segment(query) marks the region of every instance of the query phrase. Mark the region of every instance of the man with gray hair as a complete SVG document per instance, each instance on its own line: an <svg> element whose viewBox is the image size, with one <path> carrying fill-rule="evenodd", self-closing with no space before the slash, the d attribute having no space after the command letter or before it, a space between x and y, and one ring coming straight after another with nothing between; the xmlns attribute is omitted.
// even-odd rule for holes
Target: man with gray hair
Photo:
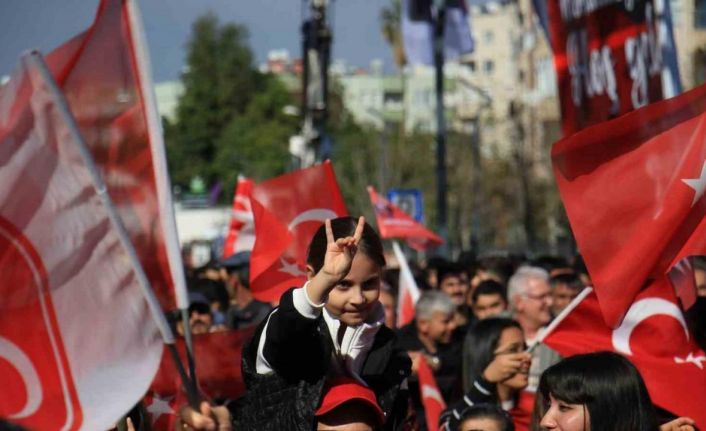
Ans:
<svg viewBox="0 0 706 431"><path fill-rule="evenodd" d="M521 266L508 281L508 297L513 316L520 324L528 341L536 338L539 330L551 321L551 309L553 302L552 292L549 283L549 275L543 268L528 266Z"/></svg>
<svg viewBox="0 0 706 431"><path fill-rule="evenodd" d="M513 317L522 327L527 344L532 345L539 335L540 330L550 322L553 299L551 288L549 284L549 274L543 268L528 266L523 266L518 269L508 281L508 296ZM535 392L542 372L547 368L562 359L556 352L545 345L541 344L532 351L532 363L529 371L527 391Z"/></svg>
<svg viewBox="0 0 706 431"><path fill-rule="evenodd" d="M462 340L453 336L457 326L454 318L456 306L452 300L447 294L440 291L424 291L415 306L415 320L398 331L398 342L400 347L408 351L413 361L412 370L413 374L410 379L410 397L417 415L417 422L420 430L426 430L426 423L416 374L420 358L423 356L433 370L441 394L447 404L453 402L462 395L462 389L460 384Z"/></svg>

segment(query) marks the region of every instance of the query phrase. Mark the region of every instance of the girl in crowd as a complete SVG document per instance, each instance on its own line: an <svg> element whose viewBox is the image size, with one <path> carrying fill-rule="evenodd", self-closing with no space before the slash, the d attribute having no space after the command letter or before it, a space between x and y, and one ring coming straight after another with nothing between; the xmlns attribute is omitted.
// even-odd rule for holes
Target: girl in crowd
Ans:
<svg viewBox="0 0 706 431"><path fill-rule="evenodd" d="M626 358L611 352L599 352L569 357L550 367L542 374L538 389L533 430L579 431L659 431L694 430L693 421L688 418L680 418L658 427L654 409L644 382L637 369Z"/></svg>
<svg viewBox="0 0 706 431"><path fill-rule="evenodd" d="M489 403L501 406L512 415L517 431L529 429L529 412L523 413L517 406L517 398L520 390L527 386L531 355L527 353L523 333L518 323L512 319L502 318L489 318L477 322L469 331L464 344L463 365L464 389L466 393L462 400L445 411L440 418L440 428L444 430L458 430L460 421L467 409L476 404Z"/></svg>
<svg viewBox="0 0 706 431"><path fill-rule="evenodd" d="M311 430L324 388L330 381L343 377L352 378L373 390L386 419L383 429L396 429L401 427L407 411L406 391L403 384L410 372L411 362L405 351L396 348L395 334L384 325L384 310L378 299L380 293L382 270L385 264L380 237L363 219L345 217L327 221L315 234L310 244L307 261L307 283L302 287L289 290L282 295L279 305L260 326L243 352L242 366L248 393L235 406L234 429L253 430Z"/></svg>

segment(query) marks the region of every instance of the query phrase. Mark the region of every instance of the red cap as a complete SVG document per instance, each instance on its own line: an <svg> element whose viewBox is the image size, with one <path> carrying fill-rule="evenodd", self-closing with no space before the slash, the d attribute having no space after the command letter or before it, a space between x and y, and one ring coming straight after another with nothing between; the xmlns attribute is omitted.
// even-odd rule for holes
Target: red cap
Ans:
<svg viewBox="0 0 706 431"><path fill-rule="evenodd" d="M326 414L344 403L355 400L361 401L373 409L380 425L384 423L384 414L380 406L378 405L375 393L369 388L361 384L357 381L351 378L337 378L327 386L320 406L315 413L316 416L321 416Z"/></svg>

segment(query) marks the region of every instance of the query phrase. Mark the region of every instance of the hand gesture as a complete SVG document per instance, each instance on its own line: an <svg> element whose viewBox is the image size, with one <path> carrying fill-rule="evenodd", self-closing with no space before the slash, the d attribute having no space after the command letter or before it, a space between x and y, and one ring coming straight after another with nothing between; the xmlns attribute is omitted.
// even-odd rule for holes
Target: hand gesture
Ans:
<svg viewBox="0 0 706 431"><path fill-rule="evenodd" d="M498 354L483 372L483 376L488 382L497 383L504 381L510 378L520 371L529 369L529 365L531 361L531 354L524 352L512 353Z"/></svg>
<svg viewBox="0 0 706 431"><path fill-rule="evenodd" d="M196 430L200 431L204 430L213 431L230 431L232 430L230 413L226 407L220 406L213 406L204 401L200 405L200 411L196 411L188 405L183 407L179 411L179 417L175 424L175 431L192 430Z"/></svg>
<svg viewBox="0 0 706 431"><path fill-rule="evenodd" d="M345 278L351 268L353 259L357 250L357 246L361 239L365 222L364 216L360 216L353 236L335 239L329 218L325 221L325 225L327 241L327 247L321 272L334 284Z"/></svg>
<svg viewBox="0 0 706 431"><path fill-rule="evenodd" d="M695 431L695 426L694 428L695 422L691 418L685 417L680 417L675 419L660 426L659 431Z"/></svg>

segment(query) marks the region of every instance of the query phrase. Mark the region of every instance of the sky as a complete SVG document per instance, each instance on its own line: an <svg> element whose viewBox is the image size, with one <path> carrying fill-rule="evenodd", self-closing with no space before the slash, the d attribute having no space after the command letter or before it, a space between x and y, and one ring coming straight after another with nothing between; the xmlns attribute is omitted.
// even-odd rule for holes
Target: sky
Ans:
<svg viewBox="0 0 706 431"><path fill-rule="evenodd" d="M151 57L154 81L159 82L177 79L185 63L185 48L193 21L209 11L215 12L221 22L234 22L246 25L250 32L250 43L259 64L265 61L269 50L287 49L292 57L301 57L300 33L302 0L138 0L142 14ZM87 28L92 23L99 0L0 0L0 76L11 74L22 51L37 49L45 53ZM387 70L391 70L392 58L391 50L382 38L378 18L380 9L391 0L330 0L332 9L333 39L332 59L344 59L348 65L368 67L372 59L383 59Z"/></svg>

